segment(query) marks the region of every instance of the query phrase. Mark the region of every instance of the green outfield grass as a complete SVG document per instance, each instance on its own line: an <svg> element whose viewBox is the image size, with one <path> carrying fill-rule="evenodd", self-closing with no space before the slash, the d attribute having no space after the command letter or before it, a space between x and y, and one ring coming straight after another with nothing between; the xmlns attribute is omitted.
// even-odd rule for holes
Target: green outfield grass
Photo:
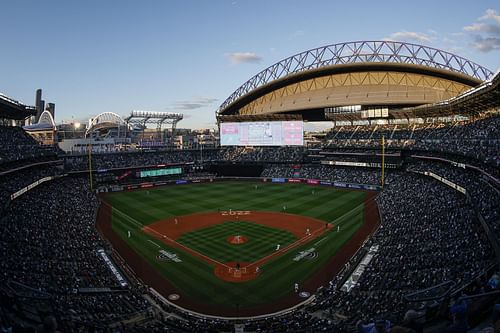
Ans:
<svg viewBox="0 0 500 333"><path fill-rule="evenodd" d="M133 249L162 274L178 289L180 294L205 302L239 308L267 303L284 296L293 290L294 283L300 283L323 266L326 262L359 228L363 223L364 200L367 193L359 191L338 190L332 187L308 186L304 184L284 184L241 182L234 181L171 186L130 192L111 193L105 198L113 207L113 228ZM336 226L318 238L266 263L261 268L261 273L257 279L242 283L233 283L222 281L214 275L214 268L204 260L194 257L183 251L171 248L141 231L142 226L164 219L200 212L213 212L224 210L282 211L284 205L287 213L309 216L341 227L339 232ZM179 242L201 253L209 253L211 257L222 262L235 261L252 262L272 252L277 244L285 245L294 241L295 236L285 231L254 224L249 221L240 221L236 223L226 223L186 233L179 238ZM225 242L226 235L232 235L237 227L245 227L244 235L252 240L247 243L235 246ZM292 261L298 252L312 247L317 250L318 256L313 260ZM183 262L179 263L156 260L160 249L175 252Z"/></svg>

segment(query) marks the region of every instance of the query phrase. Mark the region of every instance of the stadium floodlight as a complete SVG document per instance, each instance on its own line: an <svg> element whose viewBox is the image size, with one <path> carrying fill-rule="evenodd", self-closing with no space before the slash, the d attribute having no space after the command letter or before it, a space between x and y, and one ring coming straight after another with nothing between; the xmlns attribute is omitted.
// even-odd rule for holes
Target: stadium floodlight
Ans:
<svg viewBox="0 0 500 333"><path fill-rule="evenodd" d="M171 125L171 143L173 143L173 139L177 123L183 119L184 115L180 113L165 112L159 111L132 110L129 116L123 120L128 124L132 124L141 125L143 129L143 136L144 134L144 130L148 124L152 125L156 125L157 131L161 138L162 125L166 123Z"/></svg>
<svg viewBox="0 0 500 333"><path fill-rule="evenodd" d="M155 111L137 110L133 110L131 113L130 117L155 118L167 118L174 119L183 118L183 114L177 113L167 112Z"/></svg>

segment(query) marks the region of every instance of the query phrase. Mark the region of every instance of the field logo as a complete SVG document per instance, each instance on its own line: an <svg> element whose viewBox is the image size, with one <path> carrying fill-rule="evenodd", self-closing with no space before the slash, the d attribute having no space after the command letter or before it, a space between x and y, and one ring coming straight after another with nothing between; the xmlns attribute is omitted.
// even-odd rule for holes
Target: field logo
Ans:
<svg viewBox="0 0 500 333"><path fill-rule="evenodd" d="M177 254L163 250L159 250L160 255L157 255L157 259L161 261L171 261L177 263L182 262L182 261L178 256Z"/></svg>
<svg viewBox="0 0 500 333"><path fill-rule="evenodd" d="M228 211L222 211L220 212L222 216L237 216L250 215L251 213L251 211L240 211L230 210Z"/></svg>
<svg viewBox="0 0 500 333"><path fill-rule="evenodd" d="M317 253L315 250L315 248L311 248L309 249L304 251L300 251L294 258L293 261L297 261L297 262L303 259L310 260L312 260L316 258L317 257Z"/></svg>

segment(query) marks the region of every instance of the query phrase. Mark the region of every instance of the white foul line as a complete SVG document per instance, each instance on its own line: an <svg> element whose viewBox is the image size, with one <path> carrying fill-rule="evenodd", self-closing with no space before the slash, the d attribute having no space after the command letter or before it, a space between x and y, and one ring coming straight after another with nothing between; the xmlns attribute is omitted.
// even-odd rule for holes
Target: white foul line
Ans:
<svg viewBox="0 0 500 333"><path fill-rule="evenodd" d="M160 246L151 240L147 240L150 242L155 245L159 248L161 248L161 246Z"/></svg>

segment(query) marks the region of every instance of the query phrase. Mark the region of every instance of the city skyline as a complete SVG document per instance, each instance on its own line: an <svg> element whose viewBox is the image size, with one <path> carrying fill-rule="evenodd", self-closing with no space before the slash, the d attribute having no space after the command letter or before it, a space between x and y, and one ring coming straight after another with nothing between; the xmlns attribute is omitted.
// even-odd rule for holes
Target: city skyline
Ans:
<svg viewBox="0 0 500 333"><path fill-rule="evenodd" d="M215 110L239 86L261 70L287 57L305 50L325 45L354 40L394 40L421 44L455 53L496 72L500 66L500 7L492 1L458 4L450 1L440 2L421 1L417 4L388 1L377 5L367 2L337 4L324 1L305 3L294 1L267 3L263 1L229 1L207 2L192 1L148 2L147 6L136 1L110 2L89 1L84 3L19 1L3 5L7 16L0 23L4 36L4 52L0 52L0 68L5 77L0 86L0 92L29 105L34 105L36 89L43 88L45 101L56 103L56 122L86 121L90 117L109 110L125 117L132 110L151 110L183 113L187 117L177 125L184 128L206 128L215 126Z"/></svg>

